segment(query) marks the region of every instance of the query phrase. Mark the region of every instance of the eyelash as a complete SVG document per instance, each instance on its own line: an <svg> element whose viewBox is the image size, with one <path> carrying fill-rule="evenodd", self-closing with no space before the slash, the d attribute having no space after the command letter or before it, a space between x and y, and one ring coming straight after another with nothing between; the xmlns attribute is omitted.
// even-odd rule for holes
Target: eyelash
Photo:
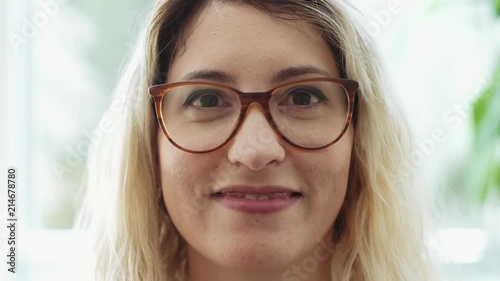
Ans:
<svg viewBox="0 0 500 281"><path fill-rule="evenodd" d="M287 95L285 102L290 98L296 93L302 91L315 97L318 99L318 103L323 103L327 101L328 101L328 99L320 90L313 88L314 91L313 91L309 89L301 88L296 88L298 89L293 89L286 94L286 97Z"/></svg>
<svg viewBox="0 0 500 281"><path fill-rule="evenodd" d="M200 90L202 91L197 91L189 95L186 100L183 104L183 106L191 106L196 99L203 96L205 94L211 94L217 96L221 101L222 99L222 98L220 94L215 92L211 92L206 90Z"/></svg>

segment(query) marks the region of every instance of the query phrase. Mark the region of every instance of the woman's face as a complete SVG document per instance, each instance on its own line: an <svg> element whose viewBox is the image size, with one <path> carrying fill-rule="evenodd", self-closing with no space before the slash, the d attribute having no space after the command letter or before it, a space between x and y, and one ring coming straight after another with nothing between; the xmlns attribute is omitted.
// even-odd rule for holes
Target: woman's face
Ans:
<svg viewBox="0 0 500 281"><path fill-rule="evenodd" d="M249 108L245 119L235 137L224 147L206 154L191 154L175 148L159 128L157 141L159 153L162 189L166 205L171 219L187 243L190 265L194 263L236 269L251 269L270 270L284 267L301 262L304 257L312 256L320 241L327 241L335 219L343 202L346 190L353 137L352 125L339 142L325 149L312 151L298 149L280 140L265 118L261 106L253 103ZM178 53L171 66L168 78L168 83L182 81L186 75L195 72L217 71L219 75L191 76L190 80L222 83L246 92L265 91L287 82L316 77L340 77L332 52L318 31L303 21L280 21L247 5L226 4L222 5L210 5L197 14L185 30L185 45ZM214 195L217 191L231 190L259 196L274 192L279 189L285 190L286 198L279 198L276 205L259 205L254 201L232 209L240 200L252 200L252 196L234 201L225 201ZM306 71L291 71L284 81L274 82L275 76L290 68L306 69ZM306 66L313 66L325 73L308 73ZM300 196L290 196L291 192L299 192ZM225 79L220 72L234 79Z"/></svg>

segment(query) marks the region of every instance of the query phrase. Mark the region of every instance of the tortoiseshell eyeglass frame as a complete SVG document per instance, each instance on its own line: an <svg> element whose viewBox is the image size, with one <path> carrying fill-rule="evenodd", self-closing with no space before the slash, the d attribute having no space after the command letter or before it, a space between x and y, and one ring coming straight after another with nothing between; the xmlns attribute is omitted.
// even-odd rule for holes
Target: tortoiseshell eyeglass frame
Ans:
<svg viewBox="0 0 500 281"><path fill-rule="evenodd" d="M339 78L312 78L286 83L265 92L242 92L232 87L215 83L191 81L183 82L178 82L156 85L149 87L149 93L154 102L155 109L157 120L162 130L169 141L176 147L181 150L186 152L200 154L214 151L226 145L237 133L245 117L248 107L255 102L262 106L266 118L276 134L286 142L295 147L307 150L316 150L323 149L332 145L341 139L352 122L355 104L355 99L359 85L358 81ZM238 122L226 141L216 147L207 150L199 151L187 149L178 144L172 139L167 130L163 121L162 104L163 98L171 89L186 86L203 86L203 85L225 89L236 93L239 97L241 103L241 107ZM333 82L344 88L348 96L348 109L346 122L339 136L329 143L318 147L306 147L295 144L280 132L273 120L269 105L272 95L284 87L288 87L309 82L323 82L321 81Z"/></svg>

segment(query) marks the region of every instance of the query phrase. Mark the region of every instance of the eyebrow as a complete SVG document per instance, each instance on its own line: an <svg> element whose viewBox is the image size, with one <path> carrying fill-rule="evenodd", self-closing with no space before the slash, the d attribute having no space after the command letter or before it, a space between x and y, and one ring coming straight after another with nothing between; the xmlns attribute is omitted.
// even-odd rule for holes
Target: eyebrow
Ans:
<svg viewBox="0 0 500 281"><path fill-rule="evenodd" d="M332 75L326 71L319 68L315 66L309 65L305 65L303 66L290 67L280 71L273 77L272 82L275 83L283 82L292 78L308 74L319 74L328 78L332 78Z"/></svg>
<svg viewBox="0 0 500 281"><path fill-rule="evenodd" d="M187 74L181 78L181 81L188 81L192 80L201 79L210 80L220 82L231 84L234 84L236 80L235 77L229 74L222 71L214 70L197 70Z"/></svg>
<svg viewBox="0 0 500 281"><path fill-rule="evenodd" d="M289 67L281 70L272 77L271 81L274 83L279 83L300 76L308 74L319 74L328 78L333 76L328 72L315 66L309 65L304 65L300 66ZM189 73L182 77L180 81L189 81L198 79L202 79L225 83L231 84L235 84L236 78L232 75L228 73L222 71L216 70L209 70L197 70Z"/></svg>

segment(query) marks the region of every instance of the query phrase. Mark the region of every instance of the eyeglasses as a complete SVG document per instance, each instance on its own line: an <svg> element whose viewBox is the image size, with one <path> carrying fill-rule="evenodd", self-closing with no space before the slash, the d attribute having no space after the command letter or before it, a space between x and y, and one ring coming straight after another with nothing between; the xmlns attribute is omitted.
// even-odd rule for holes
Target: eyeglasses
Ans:
<svg viewBox="0 0 500 281"><path fill-rule="evenodd" d="M245 93L229 86L205 82L180 82L150 86L149 92L154 101L156 114L160 127L169 141L176 147L181 150L192 153L207 153L215 150L227 144L237 132L245 117L248 107L253 103L257 103L262 106L266 118L277 135L289 144L302 149L315 150L325 148L335 143L343 136L352 120L355 98L359 85L357 81L344 79L315 78L287 83L265 92L257 92Z"/></svg>

